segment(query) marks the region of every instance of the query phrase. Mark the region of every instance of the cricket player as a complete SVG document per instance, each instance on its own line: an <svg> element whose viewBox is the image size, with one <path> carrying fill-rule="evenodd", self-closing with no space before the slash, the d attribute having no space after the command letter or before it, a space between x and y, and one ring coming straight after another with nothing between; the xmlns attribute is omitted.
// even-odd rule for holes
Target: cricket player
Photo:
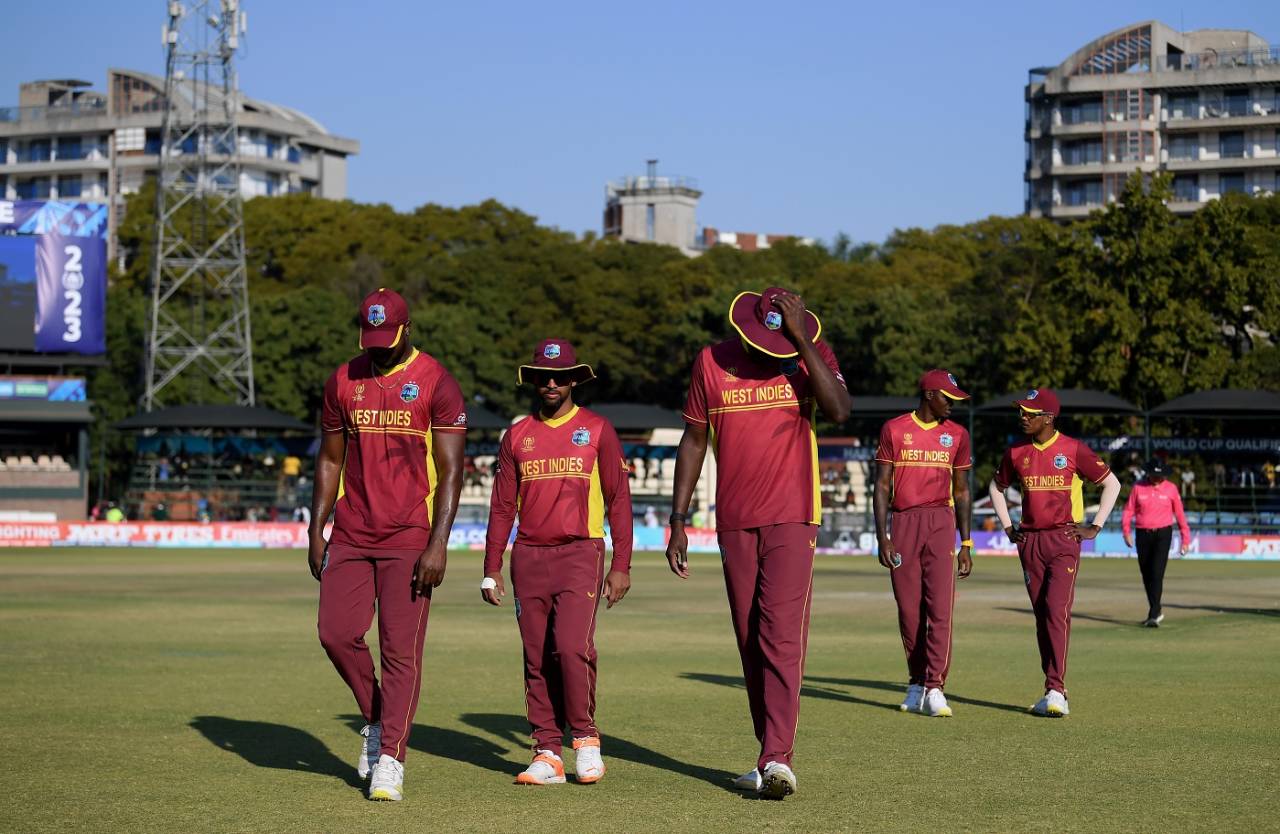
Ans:
<svg viewBox="0 0 1280 834"><path fill-rule="evenodd" d="M370 776L369 799L397 801L403 797L403 763L421 684L421 660L432 590L444 580L449 535L460 496L467 417L459 385L437 360L413 347L408 305L396 291L380 289L366 296L359 308L360 346L364 353L339 367L325 384L322 415L322 444L317 452L308 560L312 575L321 582L318 621L319 640L355 697L366 726L357 770L361 777ZM379 682L365 638L376 606L382 674ZM322 531L332 509L335 522L327 544Z"/></svg>
<svg viewBox="0 0 1280 834"><path fill-rule="evenodd" d="M950 372L937 368L924 374L919 381L920 397L916 410L889 420L882 426L876 458L878 465L873 501L880 564L889 569L908 670L908 686L901 710L936 717L950 717L953 713L943 693L951 658L953 609L956 577L966 578L972 570L970 527L971 500L967 474L972 467L969 432L949 419L954 402L968 399ZM954 570L952 561L957 530L961 539ZM892 509L892 536L888 527L890 505Z"/></svg>
<svg viewBox="0 0 1280 834"><path fill-rule="evenodd" d="M735 780L735 787L779 800L797 790L792 768L812 590L813 560L821 514L815 420L817 407L836 424L847 420L851 402L833 352L820 340L821 324L796 293L773 286L762 293L742 292L733 301L728 315L736 337L701 350L694 363L684 413L686 425L678 450L667 559L674 574L688 578L686 525L692 496L711 437L717 460L716 525L733 625L740 654L754 730L761 747L756 768Z"/></svg>
<svg viewBox="0 0 1280 834"><path fill-rule="evenodd" d="M573 346L564 339L547 339L538 346L531 363L518 367L517 380L538 390L540 410L514 424L502 438L489 518L481 592L483 601L499 607L505 594L501 562L516 515L520 520L510 565L517 620L523 644L526 703L533 741L534 760L515 782L530 785L564 784L566 780L561 754L564 731L571 733L577 783L597 783L606 771L595 721L597 658L594 640L598 595L604 595L610 608L628 592L633 523L627 464L615 430L605 418L573 403L573 387L595 378L589 365L577 363ZM613 541L613 554L607 575L604 571L604 521L607 514Z"/></svg>
<svg viewBox="0 0 1280 834"><path fill-rule="evenodd" d="M1109 468L1086 444L1061 434L1054 425L1061 412L1057 395L1049 389L1032 389L1016 403L1022 430L1027 438L1007 449L989 487L993 508L1010 541L1016 542L1035 619L1040 655L1045 678L1045 694L1030 710L1037 715L1059 717L1069 714L1065 680L1074 590L1080 564L1081 540L1093 539L1103 528L1122 486ZM1084 523L1083 478L1102 487L1098 510L1090 524ZM1022 496L1022 522L1015 527L1010 518L1005 490L1018 481Z"/></svg>

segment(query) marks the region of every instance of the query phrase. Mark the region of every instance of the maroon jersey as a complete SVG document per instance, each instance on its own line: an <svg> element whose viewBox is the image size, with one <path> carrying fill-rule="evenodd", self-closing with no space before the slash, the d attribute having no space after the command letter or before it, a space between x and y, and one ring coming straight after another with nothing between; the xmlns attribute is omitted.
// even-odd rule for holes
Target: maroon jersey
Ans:
<svg viewBox="0 0 1280 834"><path fill-rule="evenodd" d="M459 386L450 374L432 357L413 348L409 358L386 374L378 373L364 354L339 367L326 382L322 416L322 431L347 433L347 446L330 543L358 548L425 549L430 533L437 476L432 450L432 432L466 432L465 406Z"/></svg>
<svg viewBox="0 0 1280 834"><path fill-rule="evenodd" d="M1101 483L1110 472L1109 467L1084 443L1056 432L1046 443L1040 444L1028 439L1015 444L1006 451L994 478L997 487L1003 491L1016 481L1020 482L1022 495L1022 528L1030 530L1044 530L1084 521L1083 478L1095 484Z"/></svg>
<svg viewBox="0 0 1280 834"><path fill-rule="evenodd" d="M514 520L519 516L516 543L537 546L556 546L583 539L604 539L604 521L607 513L613 547L612 570L629 571L633 533L633 522L629 484L629 468L615 430L603 416L575 405L566 415L548 421L534 414L514 424L501 441L486 539L485 574L499 572Z"/></svg>
<svg viewBox="0 0 1280 834"><path fill-rule="evenodd" d="M695 361L683 416L687 422L708 425L711 445L717 461L716 522L717 530L742 530L783 523L821 524L817 445L814 424L816 406L805 362L798 359L757 359L747 352L739 340L733 339L703 349ZM833 352L820 340L814 345L840 383L844 384Z"/></svg>
<svg viewBox="0 0 1280 834"><path fill-rule="evenodd" d="M966 470L972 467L969 435L965 429L952 421L924 422L913 411L884 422L881 430L876 460L893 466L892 510L898 511L919 507L952 506L953 470Z"/></svg>

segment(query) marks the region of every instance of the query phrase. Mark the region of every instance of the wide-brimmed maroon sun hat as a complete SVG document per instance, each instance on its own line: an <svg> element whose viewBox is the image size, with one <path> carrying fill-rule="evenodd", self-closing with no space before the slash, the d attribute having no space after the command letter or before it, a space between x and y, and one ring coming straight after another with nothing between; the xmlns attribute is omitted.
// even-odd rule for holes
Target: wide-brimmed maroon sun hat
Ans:
<svg viewBox="0 0 1280 834"><path fill-rule="evenodd" d="M776 297L790 291L777 287L770 287L762 293L748 291L740 293L731 304L729 312L729 322L748 345L768 355L778 358L790 358L798 355L798 350L784 334L781 310L772 303ZM812 342L816 342L821 333L821 324L817 316L811 311L806 310L805 317L806 336Z"/></svg>
<svg viewBox="0 0 1280 834"><path fill-rule="evenodd" d="M520 384L533 381L526 378L526 372L562 372L566 381L575 382L585 382L595 378L594 372L588 364L578 362L574 348L568 340L551 338L542 341L534 352L532 362L520 365L517 372L517 379ZM558 374L555 380L560 381Z"/></svg>

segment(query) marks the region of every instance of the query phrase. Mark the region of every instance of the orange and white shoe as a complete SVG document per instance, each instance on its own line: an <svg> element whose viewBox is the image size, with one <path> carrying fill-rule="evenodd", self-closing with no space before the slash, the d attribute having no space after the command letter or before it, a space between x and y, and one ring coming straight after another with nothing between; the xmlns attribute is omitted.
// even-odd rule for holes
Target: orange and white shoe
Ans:
<svg viewBox="0 0 1280 834"><path fill-rule="evenodd" d="M515 784L536 785L564 784L566 780L561 757L548 750L539 749L530 765L516 777Z"/></svg>
<svg viewBox="0 0 1280 834"><path fill-rule="evenodd" d="M581 784L591 784L599 781L607 771L601 756L600 741L598 737L574 738L573 745L576 755L576 781Z"/></svg>

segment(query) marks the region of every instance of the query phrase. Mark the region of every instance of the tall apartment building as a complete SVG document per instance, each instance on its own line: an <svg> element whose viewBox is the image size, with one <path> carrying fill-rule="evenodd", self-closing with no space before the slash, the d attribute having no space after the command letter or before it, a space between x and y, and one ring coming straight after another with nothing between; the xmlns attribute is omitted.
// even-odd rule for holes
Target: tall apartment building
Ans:
<svg viewBox="0 0 1280 834"><path fill-rule="evenodd" d="M163 110L164 78L130 70L111 69L106 94L90 89L89 82L74 80L46 80L21 83L17 107L0 107L0 199L53 199L83 202L105 202L109 204L112 241L125 195L137 191L147 177L158 172ZM242 169L240 187L244 197L302 192L333 199L345 199L347 157L359 152L359 142L332 135L317 121L295 109L240 96L238 115ZM189 97L194 89L187 81L181 91Z"/></svg>
<svg viewBox="0 0 1280 834"><path fill-rule="evenodd" d="M1172 172L1175 196L1170 209L1185 214L1226 193L1260 194L1280 191L1280 50L1250 31L1209 29L1181 32L1154 20L1111 32L1082 47L1058 66L1031 69L1026 90L1026 138L1025 207L1026 214L1061 219L1080 217L1116 198L1128 176L1135 170Z"/></svg>

